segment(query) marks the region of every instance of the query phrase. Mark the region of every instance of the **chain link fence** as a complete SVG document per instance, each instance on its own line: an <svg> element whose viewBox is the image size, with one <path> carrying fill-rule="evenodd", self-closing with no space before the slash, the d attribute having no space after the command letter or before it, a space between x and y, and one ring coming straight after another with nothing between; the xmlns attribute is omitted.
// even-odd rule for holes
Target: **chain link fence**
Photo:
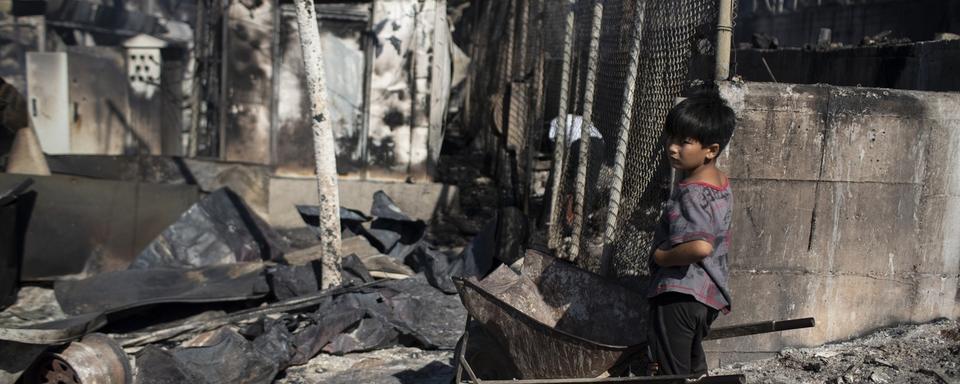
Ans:
<svg viewBox="0 0 960 384"><path fill-rule="evenodd" d="M717 1L711 0L474 0L469 46L474 65L470 80L470 105L465 118L488 145L489 150L505 152L515 160L518 192L529 217L534 217L546 243L559 256L590 270L620 277L645 276L653 232L669 190L670 169L663 159L661 134L666 114L687 85L690 60L694 53L710 54L716 41ZM540 176L550 169L546 183Z"/></svg>

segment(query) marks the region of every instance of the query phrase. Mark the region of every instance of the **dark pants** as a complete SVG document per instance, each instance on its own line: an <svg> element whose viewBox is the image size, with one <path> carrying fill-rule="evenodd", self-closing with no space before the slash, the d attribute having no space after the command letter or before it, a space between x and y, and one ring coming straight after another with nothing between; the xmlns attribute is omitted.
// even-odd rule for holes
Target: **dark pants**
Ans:
<svg viewBox="0 0 960 384"><path fill-rule="evenodd" d="M653 360L659 362L660 375L703 374L707 372L706 358L701 344L703 339L708 333L711 325L718 315L718 311L699 302L690 295L669 292L657 296L651 299L649 337Z"/></svg>

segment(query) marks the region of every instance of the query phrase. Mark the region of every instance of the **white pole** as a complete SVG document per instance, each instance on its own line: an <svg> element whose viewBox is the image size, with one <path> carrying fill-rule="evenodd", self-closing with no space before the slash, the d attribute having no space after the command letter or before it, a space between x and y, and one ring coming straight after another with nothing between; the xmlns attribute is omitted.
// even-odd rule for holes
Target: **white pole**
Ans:
<svg viewBox="0 0 960 384"><path fill-rule="evenodd" d="M722 81L728 79L730 75L729 71L732 37L732 0L719 0L719 9L717 31L716 77L716 80Z"/></svg>
<svg viewBox="0 0 960 384"><path fill-rule="evenodd" d="M578 165L575 183L574 218L571 241L567 258L572 261L578 258L580 251L580 243L583 227L584 206L585 202L590 155L590 128L592 124L592 114L597 70L599 58L599 41L601 33L603 8L603 0L594 0L593 15L586 79L584 90L584 103L580 140L580 149Z"/></svg>
<svg viewBox="0 0 960 384"><path fill-rule="evenodd" d="M568 99L571 65L573 38L575 32L574 17L574 10L577 0L566 0L566 26L563 45L559 107L557 118L557 129L555 133L555 143L553 159L551 191L549 208L548 239L548 246L553 249L557 248L562 234L559 221L563 214L558 206L561 181L563 176L566 145L566 139Z"/></svg>
<svg viewBox="0 0 960 384"><path fill-rule="evenodd" d="M326 93L324 77L323 56L315 7L313 0L296 0L296 9L300 38L311 105L312 126L318 185L321 252L321 263L322 267L321 288L325 289L341 285L340 250L341 244L339 214L339 199L334 139L332 130L326 115Z"/></svg>

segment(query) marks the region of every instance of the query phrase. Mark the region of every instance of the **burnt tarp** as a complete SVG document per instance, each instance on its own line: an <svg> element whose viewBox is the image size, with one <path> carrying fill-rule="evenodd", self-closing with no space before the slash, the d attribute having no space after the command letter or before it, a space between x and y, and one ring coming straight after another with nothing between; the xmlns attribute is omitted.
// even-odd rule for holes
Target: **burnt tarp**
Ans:
<svg viewBox="0 0 960 384"><path fill-rule="evenodd" d="M410 324L419 308L419 302L394 302L387 298L393 295L378 289L372 292L351 293L339 296L319 309L317 313L333 313L354 310L362 310L365 314L357 323L345 332L334 337L322 350L328 353L341 354L366 351L388 347L400 343L400 335L405 336L404 340L412 345L418 345L423 347L432 348L434 344L413 330Z"/></svg>
<svg viewBox="0 0 960 384"><path fill-rule="evenodd" d="M28 190L33 181L32 179L25 179L8 190L0 193L0 310L16 302L19 283L19 277L25 225L36 193L29 193Z"/></svg>
<svg viewBox="0 0 960 384"><path fill-rule="evenodd" d="M241 198L225 187L212 193L183 213L180 218L166 229L138 255L131 265L130 269L145 269L161 267L186 268L225 264L266 260L280 260L285 250L285 245L278 235L260 218L248 208Z"/></svg>
<svg viewBox="0 0 960 384"><path fill-rule="evenodd" d="M227 265L208 266L190 269L166 268L156 268L145 270L134 269L104 273L82 280L68 280L58 281L55 285L56 297L65 313L74 314L101 312L108 312L161 303L192 303L229 301L262 298L270 292L261 263L239 263Z"/></svg>
<svg viewBox="0 0 960 384"><path fill-rule="evenodd" d="M167 350L151 345L146 347L136 355L137 377L135 382L139 384L184 383L215 384L239 383L246 384L271 383L275 377L286 365L293 353L288 334L284 334L281 328L271 327L269 331L250 341L234 331L222 328L204 342L202 346L182 347Z"/></svg>
<svg viewBox="0 0 960 384"><path fill-rule="evenodd" d="M55 280L68 276L74 277L126 269L140 250L159 234L183 212L198 200L198 192L195 187L99 180L62 176L29 176L0 173L0 190L4 190L31 178L35 181L31 188L35 194L28 220L23 229L23 245L20 276L23 281Z"/></svg>
<svg viewBox="0 0 960 384"><path fill-rule="evenodd" d="M322 279L322 266L319 260L313 260L303 265L276 265L269 268L267 274L273 296L276 300L284 300L313 293L320 290ZM344 285L355 286L375 281L366 267L356 255L351 254L341 259L341 272Z"/></svg>
<svg viewBox="0 0 960 384"><path fill-rule="evenodd" d="M278 300L284 300L304 295L318 291L320 286L321 272L321 266L319 261L312 261L305 265L278 265L270 267L267 274L267 277L273 297Z"/></svg>
<svg viewBox="0 0 960 384"><path fill-rule="evenodd" d="M369 221L371 219L358 210L340 207L339 210L342 238L350 238L363 232L362 223ZM320 232L319 227L319 207L311 205L296 205L296 209L306 224L319 236Z"/></svg>
<svg viewBox="0 0 960 384"><path fill-rule="evenodd" d="M289 365L301 365L306 363L320 352L323 347L336 337L359 322L365 315L365 311L358 308L341 308L326 306L322 306L320 310L308 317L308 322L306 326L294 335L294 343L295 353Z"/></svg>
<svg viewBox="0 0 960 384"><path fill-rule="evenodd" d="M364 319L346 332L333 339L324 350L329 353L339 354L377 349L394 345L414 346L426 349L442 348L449 349L454 347L461 333L466 317L466 313L456 296L449 296L433 288L422 274L407 279L387 281L366 292L349 294L338 297L327 305L321 307L319 311L332 312L342 311L347 308L358 308L365 311Z"/></svg>
<svg viewBox="0 0 960 384"><path fill-rule="evenodd" d="M410 274L402 269L390 268L390 259L396 264L409 266L413 272L422 273L430 285L449 295L457 292L452 280L451 276L484 276L494 269L501 261L510 264L519 259L523 243L526 237L526 218L515 208L506 208L484 227L480 234L475 237L459 255L450 255L437 249L426 239L427 225L421 220L414 219L404 213L384 191L377 191L374 195L369 217L358 211L340 208L341 224L367 241L362 244L371 246L382 255L358 255L369 270L397 274ZM318 223L318 207L301 205L296 207L307 225L315 229ZM343 242L352 244L362 240L352 238Z"/></svg>

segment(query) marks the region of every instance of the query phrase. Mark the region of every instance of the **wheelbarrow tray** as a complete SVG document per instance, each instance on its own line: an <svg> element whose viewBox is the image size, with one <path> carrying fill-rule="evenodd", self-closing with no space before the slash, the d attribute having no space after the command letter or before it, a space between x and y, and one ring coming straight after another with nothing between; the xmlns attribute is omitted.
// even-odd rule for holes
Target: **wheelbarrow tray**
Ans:
<svg viewBox="0 0 960 384"><path fill-rule="evenodd" d="M577 268L538 251L530 250L526 254L521 275L516 274L504 265L482 281L473 278L455 279L459 295L470 316L478 321L485 332L499 344L512 362L518 379L557 379L598 377L645 347L647 301L640 295L589 272Z"/></svg>

